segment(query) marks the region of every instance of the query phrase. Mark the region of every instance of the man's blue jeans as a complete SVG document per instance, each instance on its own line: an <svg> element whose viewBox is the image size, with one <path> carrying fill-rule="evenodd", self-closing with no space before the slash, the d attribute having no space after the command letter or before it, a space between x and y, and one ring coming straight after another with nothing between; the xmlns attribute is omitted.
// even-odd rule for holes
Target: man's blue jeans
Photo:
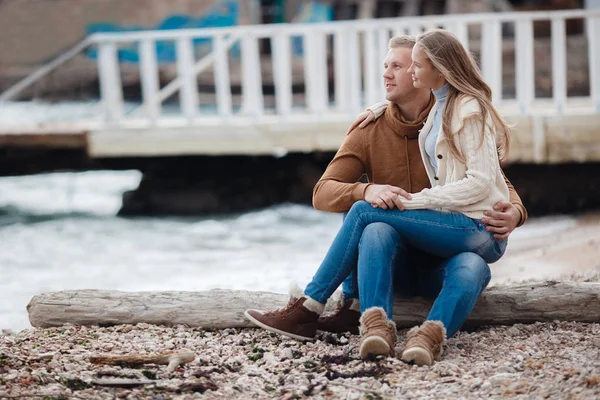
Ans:
<svg viewBox="0 0 600 400"><path fill-rule="evenodd" d="M433 297L439 295L427 319L442 320L449 336L454 335L471 311L481 292L489 282L490 272L486 262L494 262L502 256L506 247L506 240L495 240L480 221L469 218L459 213L449 213L430 210L385 210L374 208L368 203L361 201L355 204L345 218L343 225L319 269L305 290L305 294L323 304L343 280L354 272L358 283L361 311L374 306L383 307L391 318L395 282L419 290L415 293L406 293L410 296L418 294ZM346 288L347 297L355 297L355 290ZM396 266L400 267L399 277L395 276ZM412 278L405 278L411 273L419 273Z"/></svg>

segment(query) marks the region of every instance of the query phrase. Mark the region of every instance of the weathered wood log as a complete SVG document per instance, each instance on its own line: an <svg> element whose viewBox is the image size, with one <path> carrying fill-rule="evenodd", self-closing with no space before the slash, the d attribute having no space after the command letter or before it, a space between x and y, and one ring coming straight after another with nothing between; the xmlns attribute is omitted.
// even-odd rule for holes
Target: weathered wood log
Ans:
<svg viewBox="0 0 600 400"><path fill-rule="evenodd" d="M263 292L237 291L216 289L202 292L131 292L87 290L52 292L34 296L27 307L31 324L35 327L52 327L66 324L107 326L111 325L145 323L163 325L174 325L181 324L212 329L246 327L252 326L242 315L247 308L270 309L281 307L287 303L287 295ZM549 282L490 287L485 290L466 323L471 326L494 325L560 320L586 322L600 322L600 282ZM399 327L408 327L422 322L430 309L432 301L420 298L401 299L397 298L394 304L394 320Z"/></svg>
<svg viewBox="0 0 600 400"><path fill-rule="evenodd" d="M190 350L185 349L178 351L159 354L99 354L90 356L89 361L94 364L123 365L121 364L140 366L146 364L168 365L167 372L173 372L179 365L191 362L195 359L195 354Z"/></svg>

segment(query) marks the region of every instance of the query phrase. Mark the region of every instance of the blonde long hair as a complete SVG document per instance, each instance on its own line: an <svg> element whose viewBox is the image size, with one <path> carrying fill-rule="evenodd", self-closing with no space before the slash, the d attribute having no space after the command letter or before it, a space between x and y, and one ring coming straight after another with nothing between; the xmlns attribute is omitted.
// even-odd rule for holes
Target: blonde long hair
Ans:
<svg viewBox="0 0 600 400"><path fill-rule="evenodd" d="M493 126L489 128L495 128L498 151L501 160L505 158L508 152L510 141L511 126L502 118L492 103L492 93L491 89L484 80L480 71L475 61L471 55L460 42L456 36L449 32L441 29L436 29L425 32L418 37L416 43L435 68L441 73L449 85L449 89L442 117L443 122L442 129L449 139L460 132L451 132L451 126L452 118L461 98L466 95L475 98L478 102L482 111L481 115L474 116L469 118L481 119L482 127L482 144L488 116L491 116ZM459 159L465 161L463 157L453 140L447 140L450 152ZM462 121L463 128L466 121Z"/></svg>

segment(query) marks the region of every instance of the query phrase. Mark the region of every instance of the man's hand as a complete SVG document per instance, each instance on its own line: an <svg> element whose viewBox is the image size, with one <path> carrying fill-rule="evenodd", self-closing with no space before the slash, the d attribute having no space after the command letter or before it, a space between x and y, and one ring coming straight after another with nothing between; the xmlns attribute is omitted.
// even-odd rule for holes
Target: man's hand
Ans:
<svg viewBox="0 0 600 400"><path fill-rule="evenodd" d="M358 126L361 129L365 127L370 123L375 120L375 114L370 110L366 110L366 111L358 115L358 116L352 124L347 132L347 135Z"/></svg>
<svg viewBox="0 0 600 400"><path fill-rule="evenodd" d="M486 230L495 233L494 238L501 239L507 238L510 234L517 226L521 218L521 215L517 208L512 204L508 202L500 201L494 205L494 211L488 210L484 211L485 216L480 220L487 225Z"/></svg>
<svg viewBox="0 0 600 400"><path fill-rule="evenodd" d="M392 209L396 206L400 211L404 211L404 206L400 198L400 196L407 199L411 199L411 195L401 188L389 185L383 185L373 184L368 186L364 193L365 201L369 202L374 207L385 209Z"/></svg>

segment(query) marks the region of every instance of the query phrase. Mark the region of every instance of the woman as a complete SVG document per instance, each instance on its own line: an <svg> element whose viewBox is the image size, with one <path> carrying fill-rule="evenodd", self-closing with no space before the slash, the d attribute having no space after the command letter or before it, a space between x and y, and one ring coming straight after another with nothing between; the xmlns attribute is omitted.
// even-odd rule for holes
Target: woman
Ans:
<svg viewBox="0 0 600 400"><path fill-rule="evenodd" d="M484 81L474 61L454 35L442 30L434 30L420 35L412 52L412 64L408 71L412 75L414 87L430 88L436 96L436 101L419 136L419 147L432 187L411 195L409 199L400 198L405 210L377 208L364 201L356 202L345 218L342 226L323 262L301 297L292 300L284 309L264 313L256 310L248 310L245 315L258 326L302 340L312 339L316 331L316 322L327 300L356 264L359 242L363 231L369 223L383 222L395 228L407 243L440 257L448 257L464 252L475 252L487 262L494 262L502 256L506 247L506 240L494 238L480 221L484 210L490 209L497 201L508 201L508 189L499 166L499 156L504 156L508 147L510 130L491 103L491 90ZM395 337L395 326L384 313L369 309L361 317L361 354L392 354ZM420 330L411 331L403 359L415 360L414 348L426 347L440 351L445 335L443 324L439 323Z"/></svg>

